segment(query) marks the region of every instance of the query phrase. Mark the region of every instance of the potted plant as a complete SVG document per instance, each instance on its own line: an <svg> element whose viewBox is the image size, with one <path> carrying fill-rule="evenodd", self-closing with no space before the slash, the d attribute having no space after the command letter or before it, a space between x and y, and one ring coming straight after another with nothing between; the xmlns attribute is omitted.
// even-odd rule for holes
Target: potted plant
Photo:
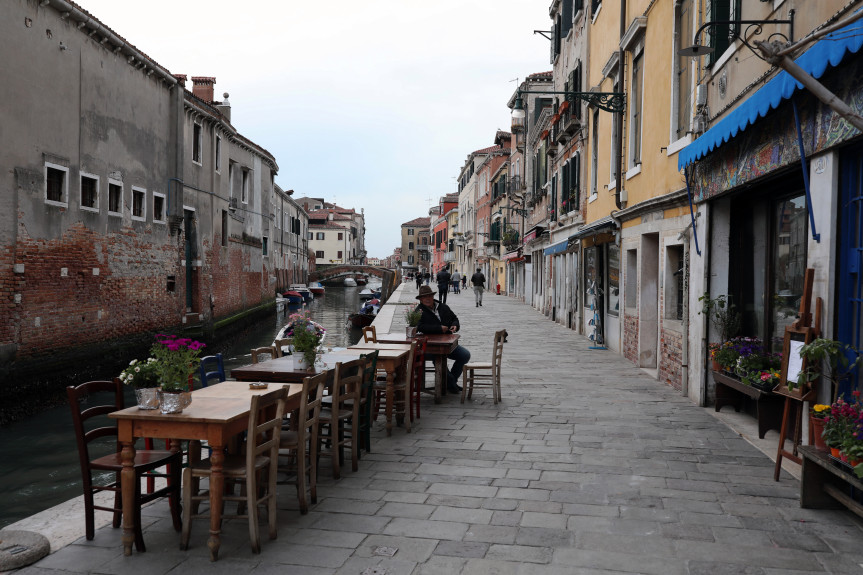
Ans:
<svg viewBox="0 0 863 575"><path fill-rule="evenodd" d="M155 358L160 384L159 400L162 413L181 413L184 407L191 403L191 398L189 386L190 379L200 364L200 352L206 345L188 338L181 338L175 335L157 334L156 341L149 352Z"/></svg>
<svg viewBox="0 0 863 575"><path fill-rule="evenodd" d="M852 347L839 341L821 338L817 338L800 348L800 357L806 361L806 368L800 374L797 382L789 382L789 388L813 383L823 376L831 385L831 394L835 402L842 381L850 378L863 362L863 357Z"/></svg>
<svg viewBox="0 0 863 575"><path fill-rule="evenodd" d="M731 341L727 341L720 344L712 344L716 346L716 350L712 358L719 368L717 371L733 371L740 354Z"/></svg>
<svg viewBox="0 0 863 575"><path fill-rule="evenodd" d="M810 429L812 430L813 444L816 448L822 451L830 451L823 437L826 419L830 414L831 406L822 404L814 404L810 410Z"/></svg>
<svg viewBox="0 0 863 575"><path fill-rule="evenodd" d="M740 314L736 311L736 307L732 302L731 295L720 295L715 298L711 298L709 292L706 292L697 300L702 303L702 308L698 313L708 317L711 322L719 333L721 343L728 341L735 337L740 329Z"/></svg>
<svg viewBox="0 0 863 575"><path fill-rule="evenodd" d="M295 367L298 369L311 369L314 365L316 358L317 350L323 338L324 332L322 328L311 321L308 311L301 313L295 313L290 316L290 328L285 336L292 338L292 342L295 359Z"/></svg>
<svg viewBox="0 0 863 575"><path fill-rule="evenodd" d="M825 417L823 436L825 442L834 457L839 457L841 448L846 441L851 438L860 417L860 406L856 402L850 403L839 397L830 407L830 414ZM859 395L860 392L854 392Z"/></svg>
<svg viewBox="0 0 863 575"><path fill-rule="evenodd" d="M404 309L404 317L407 325L406 328L406 334L408 338L415 337L420 320L422 316L422 311L409 305Z"/></svg>
<svg viewBox="0 0 863 575"><path fill-rule="evenodd" d="M137 403L139 409L155 409L159 407L159 403L157 391L159 384L159 373L156 359L151 357L144 361L133 359L127 368L122 371L119 378L124 384L134 387Z"/></svg>

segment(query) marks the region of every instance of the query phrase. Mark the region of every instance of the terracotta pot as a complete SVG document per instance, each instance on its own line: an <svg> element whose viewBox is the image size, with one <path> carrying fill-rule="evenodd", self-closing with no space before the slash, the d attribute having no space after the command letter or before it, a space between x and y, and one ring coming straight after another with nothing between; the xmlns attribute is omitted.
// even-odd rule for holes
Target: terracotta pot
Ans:
<svg viewBox="0 0 863 575"><path fill-rule="evenodd" d="M712 364L712 370L717 372L721 372L722 371L722 367L720 363L719 362L715 360L711 360Z"/></svg>
<svg viewBox="0 0 863 575"><path fill-rule="evenodd" d="M832 457L838 458L840 457L840 453L839 449L834 447L830 447L830 453Z"/></svg>
<svg viewBox="0 0 863 575"><path fill-rule="evenodd" d="M825 420L821 418L810 417L810 427L813 439L813 444L818 450L827 452L829 450L822 436L824 430Z"/></svg>

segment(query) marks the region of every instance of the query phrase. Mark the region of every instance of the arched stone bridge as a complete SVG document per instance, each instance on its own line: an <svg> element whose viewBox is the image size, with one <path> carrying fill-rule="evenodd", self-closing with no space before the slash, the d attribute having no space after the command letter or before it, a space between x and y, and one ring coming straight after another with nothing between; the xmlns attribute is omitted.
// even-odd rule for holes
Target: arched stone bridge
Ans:
<svg viewBox="0 0 863 575"><path fill-rule="evenodd" d="M359 274L374 276L380 278L382 281L393 275L393 271L383 267L356 265L346 264L344 265L339 265L323 267L319 266L315 271L310 273L309 280L323 282L338 280L348 276L352 277Z"/></svg>

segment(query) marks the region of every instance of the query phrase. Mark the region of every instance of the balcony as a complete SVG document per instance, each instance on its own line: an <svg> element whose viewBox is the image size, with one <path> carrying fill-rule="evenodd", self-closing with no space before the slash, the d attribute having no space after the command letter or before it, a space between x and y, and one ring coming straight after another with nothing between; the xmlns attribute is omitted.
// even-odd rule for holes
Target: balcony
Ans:
<svg viewBox="0 0 863 575"><path fill-rule="evenodd" d="M508 194L516 193L520 193L524 189L525 185L523 179L519 176L513 176L507 181L506 190Z"/></svg>
<svg viewBox="0 0 863 575"><path fill-rule="evenodd" d="M430 248L430 246L428 245L417 245L416 248L417 251L422 252L428 252Z"/></svg>
<svg viewBox="0 0 863 575"><path fill-rule="evenodd" d="M452 262L456 261L456 253L454 252L446 252L444 255L444 262Z"/></svg>

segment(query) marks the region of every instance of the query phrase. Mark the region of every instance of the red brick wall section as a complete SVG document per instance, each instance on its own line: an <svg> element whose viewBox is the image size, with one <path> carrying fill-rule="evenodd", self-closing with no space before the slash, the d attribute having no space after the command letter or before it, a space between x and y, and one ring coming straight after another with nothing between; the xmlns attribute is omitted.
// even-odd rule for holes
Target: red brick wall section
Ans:
<svg viewBox="0 0 863 575"><path fill-rule="evenodd" d="M679 390L682 389L682 333L662 328L661 335L659 361L659 380Z"/></svg>
<svg viewBox="0 0 863 575"><path fill-rule="evenodd" d="M638 363L638 337L639 325L638 316L624 313L624 320L623 325L624 329L623 346L623 356L637 365Z"/></svg>

